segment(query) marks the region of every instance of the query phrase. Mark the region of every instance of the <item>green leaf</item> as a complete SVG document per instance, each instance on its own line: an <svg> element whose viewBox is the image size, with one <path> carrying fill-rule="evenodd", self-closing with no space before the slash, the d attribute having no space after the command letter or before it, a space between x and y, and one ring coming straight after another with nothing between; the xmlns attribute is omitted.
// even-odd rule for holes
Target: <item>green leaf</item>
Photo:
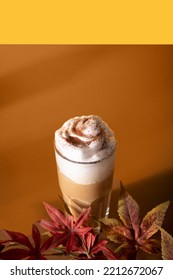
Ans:
<svg viewBox="0 0 173 280"><path fill-rule="evenodd" d="M173 260L173 238L168 232L163 229L159 229L161 230L161 244L162 258L165 260Z"/></svg>
<svg viewBox="0 0 173 280"><path fill-rule="evenodd" d="M138 203L133 199L131 195L130 196L128 192L127 193L121 183L120 199L119 197L118 206L118 213L120 218L126 227L134 230L135 239L137 239L139 235L140 217L140 212Z"/></svg>
<svg viewBox="0 0 173 280"><path fill-rule="evenodd" d="M145 217L143 219L141 225L141 235L140 239L148 239L154 234L158 231L158 227L161 227L162 224L165 216L165 214L170 203L171 202L167 201L165 202L160 204L147 213ZM139 241L140 243L140 240Z"/></svg>
<svg viewBox="0 0 173 280"><path fill-rule="evenodd" d="M100 219L99 220L101 224L101 228L108 239L115 242L116 243L120 243L127 242L127 238L128 239L130 240L134 238L133 237L131 234L130 230L121 224L121 222L116 219L106 218L106 219L104 218Z"/></svg>
<svg viewBox="0 0 173 280"><path fill-rule="evenodd" d="M150 240L145 240L145 242L141 243L139 247L139 248L148 253L153 254L159 254L161 251L161 245L159 240L153 239L148 239Z"/></svg>

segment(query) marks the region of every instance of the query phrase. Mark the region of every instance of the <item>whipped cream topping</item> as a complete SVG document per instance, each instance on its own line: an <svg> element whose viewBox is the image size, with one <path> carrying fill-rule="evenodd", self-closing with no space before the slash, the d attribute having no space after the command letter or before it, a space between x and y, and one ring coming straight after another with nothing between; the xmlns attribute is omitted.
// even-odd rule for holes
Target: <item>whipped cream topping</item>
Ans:
<svg viewBox="0 0 173 280"><path fill-rule="evenodd" d="M55 145L57 150L66 158L73 161L82 162L92 162L101 160L108 157L112 153L116 146L116 142L113 131L109 128L107 124L99 117L94 115L87 116L80 116L72 118L65 122L62 127L55 132Z"/></svg>

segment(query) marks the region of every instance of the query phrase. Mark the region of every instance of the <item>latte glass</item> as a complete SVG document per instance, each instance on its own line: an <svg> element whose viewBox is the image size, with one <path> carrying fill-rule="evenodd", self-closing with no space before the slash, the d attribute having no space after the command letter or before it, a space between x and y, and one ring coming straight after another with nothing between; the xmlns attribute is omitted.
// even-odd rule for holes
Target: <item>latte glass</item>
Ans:
<svg viewBox="0 0 173 280"><path fill-rule="evenodd" d="M101 160L93 162L78 162L70 160L63 156L55 147L55 152L57 167L60 190L61 190L63 200L70 211L74 216L78 216L84 208L91 206L91 215L98 217L108 217L109 213L110 201L114 168L115 154L115 150L113 150L109 156Z"/></svg>

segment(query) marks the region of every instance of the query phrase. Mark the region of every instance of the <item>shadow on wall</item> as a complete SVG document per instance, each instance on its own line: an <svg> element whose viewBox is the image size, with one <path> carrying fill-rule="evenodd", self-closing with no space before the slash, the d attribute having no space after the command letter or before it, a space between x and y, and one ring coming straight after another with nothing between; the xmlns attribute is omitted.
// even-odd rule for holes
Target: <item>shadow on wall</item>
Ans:
<svg viewBox="0 0 173 280"><path fill-rule="evenodd" d="M141 218L143 218L147 212L159 204L164 202L168 200L170 201L170 205L166 213L164 222L162 226L166 230L173 236L173 170L168 170L163 173L155 175L151 177L146 178L142 180L128 185L124 185L125 188L129 193L138 203L140 207L141 211ZM118 189L114 189L112 195L111 200L110 217L118 217L117 212L117 206L119 194L119 187Z"/></svg>

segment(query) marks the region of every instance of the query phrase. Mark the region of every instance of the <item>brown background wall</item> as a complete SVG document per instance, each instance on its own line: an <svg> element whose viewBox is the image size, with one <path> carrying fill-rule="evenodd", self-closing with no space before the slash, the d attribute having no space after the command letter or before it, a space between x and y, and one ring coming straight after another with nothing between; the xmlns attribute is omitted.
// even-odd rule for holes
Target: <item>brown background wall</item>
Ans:
<svg viewBox="0 0 173 280"><path fill-rule="evenodd" d="M21 231L28 233L33 222L46 215L42 204L43 200L57 205L58 182L53 147L54 131L62 125L68 118L78 115L96 114L102 117L115 132L119 143L118 147L115 174L116 179L123 181L126 188L137 200L142 208L142 214L157 204L169 199L173 202L173 71L173 46L94 46L28 45L24 46L0 45L0 126L1 130L0 147L0 227ZM114 189L112 200L112 206L117 200L118 190ZM173 207L170 207L167 215L168 219L172 219ZM166 229L172 230L167 221Z"/></svg>

